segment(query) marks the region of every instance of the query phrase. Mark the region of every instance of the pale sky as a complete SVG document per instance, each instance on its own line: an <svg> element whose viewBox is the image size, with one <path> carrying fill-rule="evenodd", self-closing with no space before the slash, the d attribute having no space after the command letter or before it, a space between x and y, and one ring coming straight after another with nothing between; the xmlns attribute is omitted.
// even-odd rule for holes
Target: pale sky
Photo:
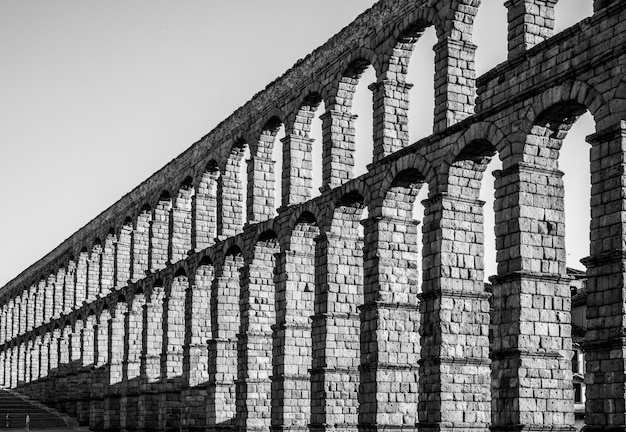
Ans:
<svg viewBox="0 0 626 432"><path fill-rule="evenodd" d="M0 287L8 282L212 129L256 93L370 7L375 0L240 0L236 1L178 0L107 0L1 0L0 5L0 181L3 198L0 211ZM578 122L566 141L561 167L565 173L568 232L575 234L588 229L588 147L583 138L594 130L588 115ZM431 132L433 35L426 34L412 57L409 81L416 84L412 91L411 138L415 141ZM506 58L506 11L503 0L483 0L475 31L478 73L483 73ZM591 14L591 0L560 0L556 11L558 31ZM576 261L587 254L587 239L579 234L568 236L568 265L580 267ZM371 122L362 118L371 114L366 95L356 111L360 116L357 140L367 140L371 133ZM366 86L374 80L371 72L363 77L358 94L367 94ZM492 218L486 214L486 232L492 232ZM489 169L485 192L489 196L492 180ZM487 274L493 274L496 266L487 262ZM485 196L487 214L494 202ZM360 163L367 163L365 154Z"/></svg>

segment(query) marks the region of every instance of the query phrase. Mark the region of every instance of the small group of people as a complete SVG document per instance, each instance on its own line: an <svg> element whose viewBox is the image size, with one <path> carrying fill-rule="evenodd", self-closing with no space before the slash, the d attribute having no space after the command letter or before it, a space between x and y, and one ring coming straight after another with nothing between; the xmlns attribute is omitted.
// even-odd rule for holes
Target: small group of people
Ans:
<svg viewBox="0 0 626 432"><path fill-rule="evenodd" d="M29 432L30 428L30 417L29 413L26 413L25 418L25 426L24 430ZM5 428L9 428L10 426L10 414L8 413L6 413L5 420Z"/></svg>

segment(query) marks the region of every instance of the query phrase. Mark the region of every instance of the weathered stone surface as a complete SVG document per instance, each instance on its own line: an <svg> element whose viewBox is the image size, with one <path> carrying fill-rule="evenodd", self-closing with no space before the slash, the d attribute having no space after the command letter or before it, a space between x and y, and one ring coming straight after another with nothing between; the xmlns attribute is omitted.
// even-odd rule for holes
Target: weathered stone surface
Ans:
<svg viewBox="0 0 626 432"><path fill-rule="evenodd" d="M0 290L0 385L15 388L70 414L94 430L386 431L391 430L448 431L570 431L573 426L571 299L565 265L563 183L557 162L560 148L570 126L585 110L593 113L597 133L590 137L592 179L590 257L585 260L588 269L586 422L589 431L626 430L626 290L626 80L626 4L617 0L594 0L595 16L553 37L554 0L509 0L509 60L476 79L471 32L480 0L383 0L283 75L194 145ZM409 144L407 62L425 27L436 26L434 135ZM377 72L376 83L365 83L373 93L374 152L366 173L354 179L355 127L352 99L362 73L370 63ZM483 204L478 199L486 165L497 154L504 168L497 172L495 200L498 273L488 291L484 285ZM323 147L322 194L312 200L312 148ZM420 188L428 188L424 219L416 222L411 212ZM314 143L309 134L313 117L322 115L323 143ZM283 148L282 173L276 172L271 150L277 145ZM276 179L282 179L281 202L275 202ZM280 125L285 126L285 139L275 142ZM418 228L423 231L423 245L418 244Z"/></svg>

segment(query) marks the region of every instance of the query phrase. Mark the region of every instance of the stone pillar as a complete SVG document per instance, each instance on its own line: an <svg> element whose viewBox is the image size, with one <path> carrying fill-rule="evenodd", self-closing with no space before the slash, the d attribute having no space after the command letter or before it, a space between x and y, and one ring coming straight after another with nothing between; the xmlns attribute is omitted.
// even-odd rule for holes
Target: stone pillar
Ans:
<svg viewBox="0 0 626 432"><path fill-rule="evenodd" d="M116 251L116 285L119 289L127 286L130 279L131 279L132 263L132 241L133 229L132 222L128 221L121 227L119 234Z"/></svg>
<svg viewBox="0 0 626 432"><path fill-rule="evenodd" d="M209 341L209 386L207 390L207 418L208 430L214 430L217 425L232 425L235 414L235 405L236 395L235 382L237 375L237 342L236 335L239 329L239 319L240 269L244 263L241 254L235 253L226 256L223 264L216 268L217 277L215 279L211 305L212 327L213 336Z"/></svg>
<svg viewBox="0 0 626 432"><path fill-rule="evenodd" d="M315 263L314 246L312 236L316 235L317 227L314 231L292 233L292 241L291 250L286 250L278 255L276 264L277 268L275 277L276 289L276 324L273 328L274 332L274 346L272 386L272 429L283 431L305 430L310 422L311 395L310 391L311 345L311 327L310 318L313 313L313 294L315 283ZM302 242L294 245L294 237Z"/></svg>
<svg viewBox="0 0 626 432"><path fill-rule="evenodd" d="M7 386L6 378L5 374L6 368L6 348L1 351L0 352L0 386Z"/></svg>
<svg viewBox="0 0 626 432"><path fill-rule="evenodd" d="M364 302L361 308L361 344L359 428L363 431L380 431L395 428L413 428L417 420L417 402L418 362L420 357L417 270L417 236L418 222L388 217L373 217L362 222L364 229Z"/></svg>
<svg viewBox="0 0 626 432"><path fill-rule="evenodd" d="M55 275L52 274L47 277L46 281L46 285L44 291L44 322L50 322L54 315L54 306L55 300L54 295Z"/></svg>
<svg viewBox="0 0 626 432"><path fill-rule="evenodd" d="M13 345L11 349L11 355L10 372L11 380L10 387L15 389L18 385L19 373L19 349L17 345Z"/></svg>
<svg viewBox="0 0 626 432"><path fill-rule="evenodd" d="M453 40L448 36L434 46L435 56L435 103L434 132L438 133L474 114L474 105L476 93L475 54L476 46L466 41Z"/></svg>
<svg viewBox="0 0 626 432"><path fill-rule="evenodd" d="M36 292L35 311L35 327L39 327L43 325L46 321L45 311L46 305L45 306L46 292L46 283L44 279L41 279L38 283Z"/></svg>
<svg viewBox="0 0 626 432"><path fill-rule="evenodd" d="M171 261L174 263L187 258L189 252L192 248L192 197L194 192L192 186L182 186L179 190L171 215L171 230L172 240L170 245L171 249Z"/></svg>
<svg viewBox="0 0 626 432"><path fill-rule="evenodd" d="M94 364L95 368L92 372L92 383L90 395L89 422L90 429L95 430L100 430L104 428L104 397L108 384L109 335L110 321L111 317L108 309L103 309L97 317L94 329L95 344L94 351Z"/></svg>
<svg viewBox="0 0 626 432"><path fill-rule="evenodd" d="M78 319L75 323L70 336L70 364L72 365L72 369L79 369L82 365L82 333L84 325L82 320Z"/></svg>
<svg viewBox="0 0 626 432"><path fill-rule="evenodd" d="M140 374L140 358L142 353L143 341L143 317L144 307L146 303L144 294L136 293L132 301L130 309L127 311L124 324L125 330L125 347L124 352L125 354L123 366L123 380L128 383L127 389L136 389L138 386L138 378Z"/></svg>
<svg viewBox="0 0 626 432"><path fill-rule="evenodd" d="M61 337L61 331L59 328L55 328L52 332L50 340L49 349L49 377L52 375L54 376L58 375L59 363L59 358Z"/></svg>
<svg viewBox="0 0 626 432"><path fill-rule="evenodd" d="M123 374L123 360L125 357L125 347L124 340L126 315L128 311L128 307L124 299L120 298L116 304L109 321L108 361L109 369L108 380L104 402L104 429L114 429L120 427L120 394L122 390Z"/></svg>
<svg viewBox="0 0 626 432"><path fill-rule="evenodd" d="M335 108L329 107L325 113L321 115L323 134L323 171L322 175L323 179L323 189L333 188L341 185L353 178L354 157L355 149L355 122L358 116L347 112L339 111L339 107Z"/></svg>
<svg viewBox="0 0 626 432"><path fill-rule="evenodd" d="M626 342L624 338L626 290L626 254L624 242L626 235L626 210L623 192L626 182L626 122L622 121L614 127L591 136L587 139L592 146L591 153L591 256L584 260L587 270L587 329L584 346L586 367L586 430L593 432L606 432L626 429Z"/></svg>
<svg viewBox="0 0 626 432"><path fill-rule="evenodd" d="M149 271L149 252L150 236L151 214L149 210L144 209L137 217L136 224L132 237L132 281L137 281L143 279Z"/></svg>
<svg viewBox="0 0 626 432"><path fill-rule="evenodd" d="M211 311L210 307L211 293L211 287L214 275L213 266L207 263L201 263L196 271L193 283L186 289L185 314L185 343L183 349L183 379L184 389L181 397L185 402L183 406L183 422L181 426L190 430L203 430L206 425L206 388L209 380L208 363L208 349L207 342L211 335Z"/></svg>
<svg viewBox="0 0 626 432"><path fill-rule="evenodd" d="M373 93L373 112L374 148L373 163L409 145L409 91L414 85L392 79L385 79L384 81L373 83L368 87Z"/></svg>
<svg viewBox="0 0 626 432"><path fill-rule="evenodd" d="M18 334L22 335L27 332L28 314L30 308L29 305L28 290L23 290L20 296L19 307L19 319Z"/></svg>
<svg viewBox="0 0 626 432"><path fill-rule="evenodd" d="M27 326L27 318L29 306L28 303L28 296L26 291L22 291L19 297L19 301L18 305L19 309L18 328L18 335L22 335L26 332Z"/></svg>
<svg viewBox="0 0 626 432"><path fill-rule="evenodd" d="M161 376L161 356L163 344L163 323L164 317L163 308L163 304L165 296L165 289L161 286L154 286L151 291L149 299L144 308L143 326L145 334L143 338L143 342L141 362L141 374L145 379L147 383L157 382Z"/></svg>
<svg viewBox="0 0 626 432"><path fill-rule="evenodd" d="M558 0L508 0L505 4L508 10L508 57L509 59L519 56L529 49L549 38L553 35L555 20L554 8Z"/></svg>
<svg viewBox="0 0 626 432"><path fill-rule="evenodd" d="M8 340L7 334L8 314L8 306L6 303L1 306L0 319L0 344L5 344Z"/></svg>
<svg viewBox="0 0 626 432"><path fill-rule="evenodd" d="M518 162L505 171L496 171L496 221L498 276L491 279L493 284L492 317L493 338L492 343L492 431L496 432L519 428L538 431L571 431L574 424L570 326L571 294L565 266L563 194L562 172Z"/></svg>
<svg viewBox="0 0 626 432"><path fill-rule="evenodd" d="M312 197L312 173L313 169L312 154L312 150L314 139L305 136L293 134L290 134L281 139L283 147L282 191L282 206L289 206L305 202Z"/></svg>
<svg viewBox="0 0 626 432"><path fill-rule="evenodd" d="M272 375L272 334L271 327L276 323L274 306L275 296L274 280L275 254L279 252L276 240L258 241L254 249L253 256L244 269L243 285L240 299L241 327L238 336L238 372L236 408L237 426L239 430L263 429L269 431L271 424L271 405L272 397L270 376Z"/></svg>
<svg viewBox="0 0 626 432"><path fill-rule="evenodd" d="M97 332L97 326L96 315L88 315L84 323L84 327L81 333L82 337L81 341L82 365L84 367L95 366L95 352Z"/></svg>
<svg viewBox="0 0 626 432"><path fill-rule="evenodd" d="M88 269L87 292L86 301L91 302L96 299L100 291L102 256L102 248L100 244L97 244L93 246L88 263Z"/></svg>
<svg viewBox="0 0 626 432"><path fill-rule="evenodd" d="M40 335L36 335L31 347L30 360L31 363L30 379L31 382L37 381L41 378L40 371L40 362L42 343L42 339Z"/></svg>
<svg viewBox="0 0 626 432"><path fill-rule="evenodd" d="M50 364L50 351L51 333L47 332L43 334L41 341L40 360L40 378L46 378L49 376Z"/></svg>
<svg viewBox="0 0 626 432"><path fill-rule="evenodd" d="M419 382L420 396L418 411L420 431L438 431L444 427L449 431L464 431L468 429L487 432L491 423L489 339L489 296L484 290L482 257L483 253L483 202L447 195L438 195L425 202L423 253L424 269L420 309L422 314L420 375Z"/></svg>
<svg viewBox="0 0 626 432"><path fill-rule="evenodd" d="M22 386L25 384L26 378L27 363L26 356L26 352L27 350L25 342L22 342L17 345L17 385Z"/></svg>
<svg viewBox="0 0 626 432"><path fill-rule="evenodd" d="M183 361L183 349L185 333L185 293L189 286L188 278L182 274L174 277L169 288L166 292L164 307L165 314L163 332L164 337L163 348L163 361L162 366L165 373L165 377L170 381L174 380L180 382L182 377Z"/></svg>
<svg viewBox="0 0 626 432"><path fill-rule="evenodd" d="M241 178L240 168L240 164L246 162L243 160L244 154L244 148L235 145L232 152L227 161L225 169L218 185L218 200L217 224L218 238L221 240L231 237L243 231L244 221L244 212L243 203L245 203L246 198L243 193L242 183L247 180Z"/></svg>
<svg viewBox="0 0 626 432"><path fill-rule="evenodd" d="M357 308L363 304L363 274L362 270L363 258L363 243L355 226L359 221L341 221L345 224L339 232L328 232L319 236L316 240L316 269L315 302L312 326L312 341L311 396L311 430L336 430L338 424L342 429L356 430L358 422L358 403L360 351L360 320Z"/></svg>
<svg viewBox="0 0 626 432"><path fill-rule="evenodd" d="M26 331L32 331L35 327L35 311L37 306L36 303L36 292L37 286L32 284L26 292L28 297L28 301L27 303L28 307L26 315Z"/></svg>
<svg viewBox="0 0 626 432"><path fill-rule="evenodd" d="M196 194L192 197L192 215L193 225L192 248L197 251L202 250L214 244L217 236L217 192L219 175L219 171L216 166L206 168L208 169L203 175Z"/></svg>
<svg viewBox="0 0 626 432"><path fill-rule="evenodd" d="M269 219L275 215L275 190L276 182L274 172L274 167L275 163L271 158L271 145L268 154L262 151L260 143L256 155L249 161L248 166L247 210L247 221L250 223L260 222Z"/></svg>
<svg viewBox="0 0 626 432"><path fill-rule="evenodd" d="M74 309L75 303L75 279L76 263L73 261L69 261L67 265L67 269L64 282L63 301L63 306L62 313L67 315Z"/></svg>
<svg viewBox="0 0 626 432"><path fill-rule="evenodd" d="M89 259L87 251L82 251L79 256L76 269L76 278L75 293L74 297L75 303L74 308L81 308L87 297L88 268L88 261Z"/></svg>
<svg viewBox="0 0 626 432"><path fill-rule="evenodd" d="M56 277L54 281L54 292L53 317L58 318L63 313L64 299L65 270L65 268L61 268L56 272Z"/></svg>
<svg viewBox="0 0 626 432"><path fill-rule="evenodd" d="M150 271L155 272L166 267L169 260L170 221L171 203L171 199L162 197L154 210L153 215L150 232L150 248L149 252L150 260Z"/></svg>
<svg viewBox="0 0 626 432"><path fill-rule="evenodd" d="M108 295L114 287L115 283L115 267L116 243L114 234L110 233L106 238L102 252L100 272L100 290L98 294L100 297L104 297Z"/></svg>
<svg viewBox="0 0 626 432"><path fill-rule="evenodd" d="M69 368L70 358L70 339L72 331L72 326L68 323L66 323L61 332L61 336L59 340L59 369L63 370L65 374Z"/></svg>
<svg viewBox="0 0 626 432"><path fill-rule="evenodd" d="M123 389L126 397L121 400L121 409L126 411L121 417L125 422L121 426L130 429L135 429L140 428L138 402L140 389L140 375L141 357L143 345L143 316L145 303L145 295L136 292L125 318L125 347L124 351L125 355L123 365Z"/></svg>

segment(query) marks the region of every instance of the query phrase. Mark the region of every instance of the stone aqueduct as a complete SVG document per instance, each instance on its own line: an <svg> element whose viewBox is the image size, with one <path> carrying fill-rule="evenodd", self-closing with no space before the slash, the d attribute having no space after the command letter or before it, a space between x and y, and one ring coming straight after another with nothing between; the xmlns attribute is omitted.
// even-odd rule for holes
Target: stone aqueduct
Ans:
<svg viewBox="0 0 626 432"><path fill-rule="evenodd" d="M626 431L626 232L626 3L618 0L594 0L594 16L552 37L555 0L508 0L509 60L477 79L474 70L473 21L481 0L383 0L283 75L190 148L1 289L0 382L65 411L96 430L309 430L570 431L573 423L569 281L565 268L563 182L558 166L559 147L573 122L588 109L595 119L596 133L589 137L592 190L588 290L586 349L586 420L588 431ZM408 142L408 89L405 79L411 51L429 25L436 28L434 134L415 143ZM352 96L366 66L373 65L374 155L367 173L355 179L352 172L355 148ZM477 197L487 162L498 156L504 169L497 171L495 199L498 273L488 294L483 281L483 204ZM312 199L311 121L323 100L323 183L321 195ZM272 146L283 145L282 204L274 201ZM419 188L429 190L420 227L411 214ZM422 287L416 286L417 249L422 247ZM246 180L240 173L246 146L250 151ZM276 129L284 124L286 137L275 144ZM417 229L423 229L423 245L417 245Z"/></svg>

